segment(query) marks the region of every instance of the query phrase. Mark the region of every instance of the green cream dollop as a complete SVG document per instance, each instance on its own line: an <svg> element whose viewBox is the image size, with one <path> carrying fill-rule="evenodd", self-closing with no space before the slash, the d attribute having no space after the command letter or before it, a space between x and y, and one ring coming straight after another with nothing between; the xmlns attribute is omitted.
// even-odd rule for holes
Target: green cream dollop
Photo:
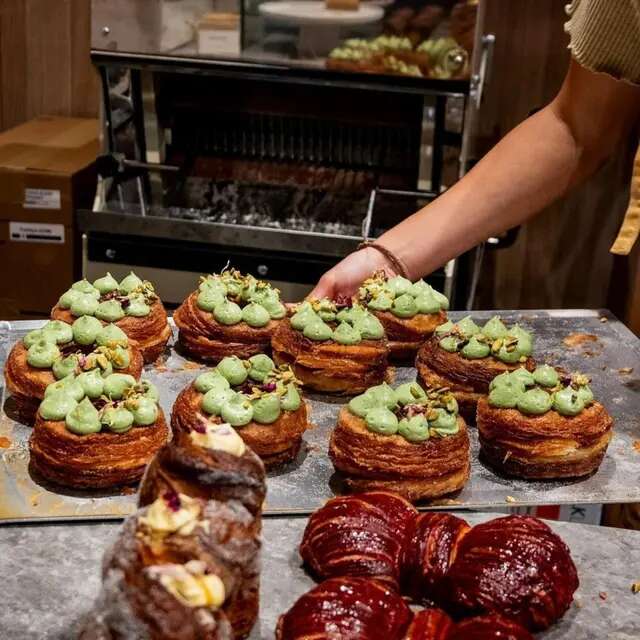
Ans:
<svg viewBox="0 0 640 640"><path fill-rule="evenodd" d="M268 393L253 402L253 420L258 423L263 424L270 424L276 421L279 417L281 413L281 402L279 396L274 393Z"/></svg>
<svg viewBox="0 0 640 640"><path fill-rule="evenodd" d="M95 311L95 317L106 322L114 322L124 317L125 313L120 302L114 299L99 303Z"/></svg>
<svg viewBox="0 0 640 640"><path fill-rule="evenodd" d="M120 434L125 433L133 427L134 417L130 411L123 407L117 407L111 406L105 408L102 412L100 416L101 425L109 431Z"/></svg>
<svg viewBox="0 0 640 640"><path fill-rule="evenodd" d="M216 306L213 314L216 321L224 325L230 326L241 322L242 318L242 311L239 305L225 298L222 303Z"/></svg>
<svg viewBox="0 0 640 640"><path fill-rule="evenodd" d="M528 390L523 393L518 400L517 407L522 413L534 415L540 415L545 413L551 409L553 400L550 394L540 388L536 387Z"/></svg>
<svg viewBox="0 0 640 640"><path fill-rule="evenodd" d="M99 306L98 300L92 294L82 294L77 297L71 305L70 310L72 315L77 317L84 316L92 316L96 311Z"/></svg>
<svg viewBox="0 0 640 640"><path fill-rule="evenodd" d="M456 337L452 336L445 336L439 340L439 346L444 350L451 353L455 353L458 349L459 341Z"/></svg>
<svg viewBox="0 0 640 640"><path fill-rule="evenodd" d="M429 424L424 415L419 414L409 418L402 418L398 424L398 434L402 436L407 440L414 443L421 442L429 439L430 434L429 429Z"/></svg>
<svg viewBox="0 0 640 640"><path fill-rule="evenodd" d="M92 345L96 340L103 327L102 323L96 318L89 315L83 315L74 321L72 326L73 338L76 343L82 345Z"/></svg>
<svg viewBox="0 0 640 640"><path fill-rule="evenodd" d="M386 283L385 287L395 298L408 293L412 286L411 281L401 276L396 276L389 279Z"/></svg>
<svg viewBox="0 0 640 640"><path fill-rule="evenodd" d="M253 420L254 412L253 405L244 394L236 394L222 405L220 414L223 420L234 427L244 426Z"/></svg>
<svg viewBox="0 0 640 640"><path fill-rule="evenodd" d="M146 302L144 297L140 295L129 296L129 303L125 309L126 316L137 317L144 317L150 314L151 310L150 306Z"/></svg>
<svg viewBox="0 0 640 640"><path fill-rule="evenodd" d="M78 435L86 435L99 432L101 428L100 416L98 411L87 397L80 402L65 416L65 423L68 430Z"/></svg>
<svg viewBox="0 0 640 640"><path fill-rule="evenodd" d="M386 311L391 309L394 304L394 300L392 296L388 293L384 291L381 291L376 294L372 298L367 304L368 308L378 311Z"/></svg>
<svg viewBox="0 0 640 640"><path fill-rule="evenodd" d="M135 385L136 381L134 377L128 374L114 373L104 378L104 394L113 400L119 400L123 398L127 390Z"/></svg>
<svg viewBox="0 0 640 640"><path fill-rule="evenodd" d="M303 331L306 325L316 321L319 317L308 303L302 303L309 306L301 306L295 314L291 317L290 321L293 328L299 331Z"/></svg>
<svg viewBox="0 0 640 640"><path fill-rule="evenodd" d="M255 381L262 383L272 373L275 368L275 365L272 359L268 356L264 354L257 354L249 358L250 368L248 371L248 377Z"/></svg>
<svg viewBox="0 0 640 640"><path fill-rule="evenodd" d="M96 299L100 297L100 292L90 282L85 279L76 282L71 286L71 290L76 291L81 294L85 294L93 296Z"/></svg>
<svg viewBox="0 0 640 640"><path fill-rule="evenodd" d="M416 296L415 301L418 313L425 314L431 314L438 313L441 309L441 301L438 300L433 291L425 291Z"/></svg>
<svg viewBox="0 0 640 640"><path fill-rule="evenodd" d="M281 401L281 406L284 411L297 411L300 407L302 402L300 394L295 384L289 383L286 388L286 392Z"/></svg>
<svg viewBox="0 0 640 640"><path fill-rule="evenodd" d="M216 369L223 377L227 379L230 384L235 386L244 383L248 376L248 370L242 360L236 356L228 356L221 360L216 367Z"/></svg>
<svg viewBox="0 0 640 640"><path fill-rule="evenodd" d="M242 320L252 327L259 328L266 326L270 322L271 317L268 311L261 305L257 303L248 303L242 310Z"/></svg>
<svg viewBox="0 0 640 640"><path fill-rule="evenodd" d="M470 338L476 334L480 333L480 328L473 320L471 316L467 316L455 324L458 329L466 338Z"/></svg>
<svg viewBox="0 0 640 640"><path fill-rule="evenodd" d="M211 286L208 286L201 289L196 299L196 305L201 309L208 312L213 312L216 306L220 305L225 300L226 294L226 289L215 288Z"/></svg>
<svg viewBox="0 0 640 640"><path fill-rule="evenodd" d="M420 385L415 382L410 382L398 386L395 391L395 395L399 403L403 405L418 403L426 398L426 394Z"/></svg>
<svg viewBox="0 0 640 640"><path fill-rule="evenodd" d="M457 415L449 412L442 408L435 408L436 418L429 420L429 427L441 436L450 435L457 433L458 429Z"/></svg>
<svg viewBox="0 0 640 640"><path fill-rule="evenodd" d="M552 367L546 364L537 367L532 376L535 383L545 387L555 387L559 381L559 377L557 371Z"/></svg>
<svg viewBox="0 0 640 640"><path fill-rule="evenodd" d="M93 284L93 287L98 290L101 295L105 295L113 292L118 289L118 283L111 273L107 272L108 273L104 276L95 280Z"/></svg>
<svg viewBox="0 0 640 640"><path fill-rule="evenodd" d="M360 332L355 328L346 322L341 322L333 332L333 340L339 344L348 345L358 344L362 339Z"/></svg>
<svg viewBox="0 0 640 640"><path fill-rule="evenodd" d="M70 375L46 387L44 394L44 398L61 392L68 395L78 402L85 396L85 393L81 383L79 381L74 375Z"/></svg>
<svg viewBox="0 0 640 640"><path fill-rule="evenodd" d="M28 349L34 344L41 341L51 341L51 336L47 336L42 329L36 329L27 333L22 340L24 345Z"/></svg>
<svg viewBox="0 0 640 640"><path fill-rule="evenodd" d="M97 399L104 393L104 381L100 369L93 369L93 370L81 373L76 379L82 389L83 394L92 399Z"/></svg>
<svg viewBox="0 0 640 640"><path fill-rule="evenodd" d="M27 363L34 368L48 368L52 367L54 363L60 356L60 351L56 344L45 339L43 339L31 345L27 352Z"/></svg>
<svg viewBox="0 0 640 640"><path fill-rule="evenodd" d="M118 287L119 292L124 295L128 295L143 284L143 282L134 272L130 272L120 283Z"/></svg>
<svg viewBox="0 0 640 640"><path fill-rule="evenodd" d="M463 347L460 352L463 357L470 359L479 359L487 357L490 353L490 346L484 342L480 341L476 335L473 335L470 339Z"/></svg>
<svg viewBox="0 0 640 640"><path fill-rule="evenodd" d="M499 316L495 316L488 320L482 328L482 334L488 338L493 341L499 338L504 338L507 334L507 329Z"/></svg>
<svg viewBox="0 0 640 640"><path fill-rule="evenodd" d="M392 435L398 432L398 419L394 413L389 409L383 406L375 406L366 412L365 420L367 427L372 431L384 435Z"/></svg>
<svg viewBox="0 0 640 640"><path fill-rule="evenodd" d="M359 331L364 341L365 340L378 340L384 338L384 329L382 323L373 315L368 313L356 319L353 326Z"/></svg>
<svg viewBox="0 0 640 640"><path fill-rule="evenodd" d="M79 356L76 354L72 354L66 357L57 359L53 364L52 369L55 377L59 380L75 373L79 366Z"/></svg>
<svg viewBox="0 0 640 640"><path fill-rule="evenodd" d="M436 336L442 336L447 334L452 331L455 325L450 319L444 323L436 327L435 332Z"/></svg>
<svg viewBox="0 0 640 640"><path fill-rule="evenodd" d="M106 346L110 347L121 346L125 347L128 346L128 338L125 332L116 325L110 324L100 329L96 336L95 342L100 346Z"/></svg>
<svg viewBox="0 0 640 640"><path fill-rule="evenodd" d="M140 396L126 402L126 407L131 413L133 417L133 421L135 425L144 426L150 425L154 423L158 416L158 408L156 402L151 398L143 396Z"/></svg>
<svg viewBox="0 0 640 640"><path fill-rule="evenodd" d="M212 390L219 392L230 388L230 382L221 374L215 370L213 371L208 371L199 375L194 382L194 385L197 391L204 394Z"/></svg>
<svg viewBox="0 0 640 640"><path fill-rule="evenodd" d="M502 384L494 387L490 392L488 398L489 405L499 408L514 408L516 407L521 396L525 392L522 386L518 384Z"/></svg>
<svg viewBox="0 0 640 640"><path fill-rule="evenodd" d="M201 409L209 415L220 415L222 410L223 405L229 401L238 394L229 388L216 388L214 387L205 393L201 402Z"/></svg>
<svg viewBox="0 0 640 640"><path fill-rule="evenodd" d="M46 323L42 329L42 332L45 338L57 344L65 344L71 342L73 339L73 335L71 326L64 322L58 320L54 320Z"/></svg>
<svg viewBox="0 0 640 640"><path fill-rule="evenodd" d="M83 295L82 293L76 290L70 289L61 295L58 301L58 306L62 309L69 309L72 305L79 297Z"/></svg>
<svg viewBox="0 0 640 640"><path fill-rule="evenodd" d="M44 398L39 408L39 414L44 420L55 421L59 421L64 420L67 415L78 405L77 401L69 394L64 391L59 391L56 393L50 394Z"/></svg>
<svg viewBox="0 0 640 640"><path fill-rule="evenodd" d="M418 308L414 297L407 293L398 296L393 302L391 312L395 315L401 318L410 318L414 316L418 313Z"/></svg>
<svg viewBox="0 0 640 640"><path fill-rule="evenodd" d="M331 340L333 337L333 331L329 325L327 324L318 316L318 319L306 325L303 330L303 335L308 338L315 341L322 341Z"/></svg>
<svg viewBox="0 0 640 640"><path fill-rule="evenodd" d="M564 416L574 416L580 413L585 407L584 401L578 392L569 386L557 391L553 395L553 408L560 414Z"/></svg>

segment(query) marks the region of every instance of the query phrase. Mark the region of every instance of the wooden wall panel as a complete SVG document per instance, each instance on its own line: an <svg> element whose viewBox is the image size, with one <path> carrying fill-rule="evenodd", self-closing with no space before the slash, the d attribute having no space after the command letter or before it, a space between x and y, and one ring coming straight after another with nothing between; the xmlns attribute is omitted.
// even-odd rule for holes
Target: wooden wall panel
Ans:
<svg viewBox="0 0 640 640"><path fill-rule="evenodd" d="M90 0L0 0L0 131L42 114L96 117L98 111L98 85L96 75L90 61Z"/></svg>

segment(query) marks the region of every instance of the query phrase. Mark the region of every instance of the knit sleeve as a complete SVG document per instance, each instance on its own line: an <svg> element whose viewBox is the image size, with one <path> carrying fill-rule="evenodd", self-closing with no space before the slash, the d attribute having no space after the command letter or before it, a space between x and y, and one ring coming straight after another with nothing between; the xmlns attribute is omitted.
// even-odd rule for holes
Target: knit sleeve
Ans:
<svg viewBox="0 0 640 640"><path fill-rule="evenodd" d="M581 65L593 71L604 72L618 79L623 79L636 84L640 84L640 0L574 0L566 7L569 18L564 28L570 35L569 47L575 60Z"/></svg>

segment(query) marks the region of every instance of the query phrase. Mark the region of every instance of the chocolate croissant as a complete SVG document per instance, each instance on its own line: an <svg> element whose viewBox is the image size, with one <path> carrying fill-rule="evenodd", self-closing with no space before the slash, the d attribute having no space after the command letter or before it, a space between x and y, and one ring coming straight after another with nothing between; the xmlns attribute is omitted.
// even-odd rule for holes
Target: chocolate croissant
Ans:
<svg viewBox="0 0 640 640"><path fill-rule="evenodd" d="M205 361L216 363L228 356L235 356L246 359L256 354L269 352L271 337L280 322L287 312L280 298L280 292L267 283L233 269L217 274L212 274L201 279L198 290L190 294L172 316L179 329L179 342L183 350L189 355Z"/></svg>
<svg viewBox="0 0 640 640"><path fill-rule="evenodd" d="M264 465L256 454L248 447L244 447L230 427L225 427L224 431L210 429L210 435L176 430L173 440L162 448L149 464L140 486L139 501L140 506L146 506L168 491L185 494L193 498L221 501L237 501L258 519L266 493Z"/></svg>
<svg viewBox="0 0 640 640"><path fill-rule="evenodd" d="M400 640L411 621L411 611L400 595L379 581L354 577L340 577L326 580L303 596L278 621L276 632L276 640L295 640L349 638L358 638L358 640Z"/></svg>
<svg viewBox="0 0 640 640"><path fill-rule="evenodd" d="M372 492L333 500L312 515L303 536L300 553L313 572L321 578L344 576L368 576L410 595L415 602L434 602L456 618L492 613L500 614L531 630L542 630L554 623L567 609L578 586L577 573L568 549L559 537L542 521L526 516L507 516L470 528L465 521L447 514L431 513L418 515L410 505L391 493Z"/></svg>
<svg viewBox="0 0 640 640"><path fill-rule="evenodd" d="M359 494L354 496L334 498L311 516L304 533L300 551L303 560L319 578L339 576L363 576L374 577L395 589L399 587L402 573L408 536L417 512L411 504L396 494L381 491Z"/></svg>
<svg viewBox="0 0 640 640"><path fill-rule="evenodd" d="M61 296L58 302L51 312L51 319L71 324L79 317L86 315L94 317L104 324L112 323L121 329L141 352L146 363L154 362L163 352L171 335L171 329L168 322L166 311L150 282L142 280L132 272L119 282L109 273L91 283L85 280L74 283L70 289Z"/></svg>

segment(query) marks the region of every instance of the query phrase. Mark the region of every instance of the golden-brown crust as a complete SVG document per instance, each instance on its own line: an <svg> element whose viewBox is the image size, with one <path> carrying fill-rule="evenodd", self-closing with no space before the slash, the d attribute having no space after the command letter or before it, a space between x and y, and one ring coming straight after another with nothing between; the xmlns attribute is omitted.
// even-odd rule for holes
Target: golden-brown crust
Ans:
<svg viewBox="0 0 640 640"><path fill-rule="evenodd" d="M417 314L410 318L400 318L387 311L377 311L370 309L378 318L383 326L388 340L391 360L397 362L404 362L413 359L422 343L432 335L436 327L446 322L447 318L446 312L442 310L437 313L427 314Z"/></svg>
<svg viewBox="0 0 640 640"><path fill-rule="evenodd" d="M162 354L171 335L171 329L169 325L165 308L160 300L156 299L150 306L151 310L147 316L140 317L126 316L113 323L125 333L134 345L140 349L145 363L152 363ZM77 319L69 310L62 309L57 305L51 310L51 318L71 324ZM103 326L110 323L102 321Z"/></svg>
<svg viewBox="0 0 640 640"><path fill-rule="evenodd" d="M498 470L508 475L530 479L547 479L585 476L594 472L599 466L604 456L612 435L612 418L600 403L595 402L574 417L563 416L553 410L538 416L528 416L515 409L503 409L490 406L485 397L478 402L477 423L482 457Z"/></svg>
<svg viewBox="0 0 640 640"><path fill-rule="evenodd" d="M25 420L27 424L31 424L35 418L35 412L44 396L47 386L57 381L51 368L45 369L36 368L29 365L27 361L28 350L22 341L14 345L10 353L5 366L5 378L8 389L15 398L16 405L19 409L18 413ZM116 370L120 373L130 374L138 380L141 376L143 365L143 357L138 348L130 344L128 348L130 360L130 365L126 368Z"/></svg>
<svg viewBox="0 0 640 640"><path fill-rule="evenodd" d="M67 430L64 421L47 421L37 415L29 443L31 468L46 479L61 486L84 489L110 488L134 483L140 479L147 464L157 451L166 443L169 433L163 412L160 408L158 417L154 425L134 427L124 434L118 434L105 431L86 435L77 435Z"/></svg>
<svg viewBox="0 0 640 640"><path fill-rule="evenodd" d="M456 353L450 353L439 347L437 336L433 336L419 348L416 360L417 379L420 384L426 387L448 387L454 395L459 404L460 412L467 420L474 420L478 400L488 394L490 381L499 374L523 367L530 371L535 370L535 360L529 356L524 363L507 364L491 356L480 359L467 359Z"/></svg>
<svg viewBox="0 0 640 640"><path fill-rule="evenodd" d="M299 331L294 330L288 319L282 322L273 335L272 341L273 357L277 364L290 364L297 378L308 388L320 392L355 394L363 392L368 388L382 383L387 375L388 357L388 345L385 339L379 340L365 340L355 345L342 345L332 341L319 342L308 339Z"/></svg>
<svg viewBox="0 0 640 640"><path fill-rule="evenodd" d="M386 436L370 431L363 420L353 414L345 407L340 412L337 425L331 436L329 454L335 467L344 474L347 486L354 491L384 490L393 491L413 502L441 497L460 490L468 479L470 470L469 451L469 440L465 422L462 418L458 418L459 430L457 434L441 438L433 437L423 442L413 443L398 435Z"/></svg>
<svg viewBox="0 0 640 640"><path fill-rule="evenodd" d="M263 461L267 469L271 469L293 460L299 452L304 431L309 427L306 403L303 401L299 409L295 411L283 411L278 419L272 424L264 425L253 421L242 427L237 428L238 433L248 447L252 449ZM174 432L181 431L187 433L195 429L193 427L206 422L211 418L199 410L203 395L192 384L179 394L174 404L171 421Z"/></svg>
<svg viewBox="0 0 640 640"><path fill-rule="evenodd" d="M199 359L215 363L227 356L235 356L246 359L259 353L269 353L271 337L281 320L270 320L268 324L261 328L254 328L243 322L232 325L224 325L217 322L212 313L201 309L196 305L198 292L192 292L172 316L179 330L179 342L187 354Z"/></svg>

